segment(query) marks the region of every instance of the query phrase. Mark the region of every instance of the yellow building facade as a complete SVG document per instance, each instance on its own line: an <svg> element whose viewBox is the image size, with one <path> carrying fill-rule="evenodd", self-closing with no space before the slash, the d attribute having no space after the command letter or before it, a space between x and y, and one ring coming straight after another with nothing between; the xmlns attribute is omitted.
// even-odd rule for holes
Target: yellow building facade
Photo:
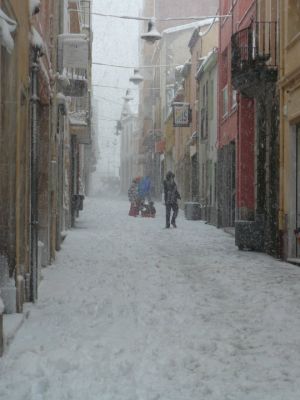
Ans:
<svg viewBox="0 0 300 400"><path fill-rule="evenodd" d="M2 300L8 312L21 311L23 302L24 286L23 278L30 270L30 227L28 222L30 218L30 183L29 179L30 163L30 131L29 127L30 83L28 74L29 66L29 51L28 40L30 28L28 1L21 5L19 0L0 0L0 8L2 13L1 24L2 30L9 26L11 33L10 37L1 36L0 51L0 99L1 103L0 112L0 293L0 356L2 352L2 340L1 304ZM17 298L16 304L8 306L3 299L11 296ZM14 277L21 277L16 280L16 288Z"/></svg>
<svg viewBox="0 0 300 400"><path fill-rule="evenodd" d="M297 262L300 258L299 230L300 224L300 60L299 56L300 52L300 4L298 0L280 1L280 79L279 83L280 91L280 184L279 225L281 240L281 254L282 258Z"/></svg>

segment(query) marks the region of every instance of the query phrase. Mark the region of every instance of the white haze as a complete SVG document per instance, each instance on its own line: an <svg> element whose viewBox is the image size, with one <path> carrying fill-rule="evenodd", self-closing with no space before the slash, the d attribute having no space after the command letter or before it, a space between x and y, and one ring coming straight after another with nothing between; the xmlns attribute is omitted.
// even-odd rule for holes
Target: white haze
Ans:
<svg viewBox="0 0 300 400"><path fill-rule="evenodd" d="M98 120L98 140L101 153L96 175L102 175L119 176L119 155L120 137L115 136L115 130L116 122L103 119L119 120L126 88L132 87L135 99L131 105L135 112L137 108L137 103L138 91L130 84L129 79L133 72L132 69L101 66L93 64L93 84L122 87L124 90L94 86L93 92L98 104L97 108ZM93 62L98 62L102 63L134 66L138 65L138 51L140 22L133 20L127 20L93 15ZM109 1L105 0L95 0L93 4L93 12L108 14L138 16L140 9L141 0L132 0L123 2L118 0Z"/></svg>

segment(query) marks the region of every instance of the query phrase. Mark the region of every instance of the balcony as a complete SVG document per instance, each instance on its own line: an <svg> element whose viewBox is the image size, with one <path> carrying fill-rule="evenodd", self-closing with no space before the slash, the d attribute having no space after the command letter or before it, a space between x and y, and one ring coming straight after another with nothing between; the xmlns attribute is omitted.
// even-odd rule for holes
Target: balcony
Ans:
<svg viewBox="0 0 300 400"><path fill-rule="evenodd" d="M235 89L240 91L248 97L255 97L259 94L260 90L265 90L269 84L273 84L277 81L278 58L278 41L277 22L253 22L249 27L239 31L232 35L231 43L232 49L231 74L232 74L232 85Z"/></svg>
<svg viewBox="0 0 300 400"><path fill-rule="evenodd" d="M76 97L71 98L71 103L69 107L69 127L71 135L76 135L78 143L85 144L91 144L91 137L90 114L90 99L88 95L82 98Z"/></svg>
<svg viewBox="0 0 300 400"><path fill-rule="evenodd" d="M76 97L83 97L87 95L88 91L88 81L87 72L86 70L72 69L68 69L65 73L68 80L70 84L63 87L63 92L65 96Z"/></svg>
<svg viewBox="0 0 300 400"><path fill-rule="evenodd" d="M62 34L58 36L58 69L60 73L59 85L59 89L65 96L78 97L82 97L86 95L88 90L88 71L90 63L90 51L89 47L90 45L86 35L82 34L73 34Z"/></svg>

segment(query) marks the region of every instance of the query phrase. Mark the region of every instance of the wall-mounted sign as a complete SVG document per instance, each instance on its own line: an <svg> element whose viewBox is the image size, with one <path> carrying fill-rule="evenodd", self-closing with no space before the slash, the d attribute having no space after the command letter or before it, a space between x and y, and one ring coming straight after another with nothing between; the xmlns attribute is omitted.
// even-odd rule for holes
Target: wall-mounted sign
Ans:
<svg viewBox="0 0 300 400"><path fill-rule="evenodd" d="M86 69L88 65L89 57L89 43L84 34L62 34L58 36L58 58L60 68L77 68Z"/></svg>
<svg viewBox="0 0 300 400"><path fill-rule="evenodd" d="M69 68L67 67L74 68L86 68L88 63L88 41L78 38L69 38L64 41L63 46L63 66Z"/></svg>
<svg viewBox="0 0 300 400"><path fill-rule="evenodd" d="M172 102L173 114L173 126L176 127L189 127L191 120L191 113L190 104L188 103L178 102L174 102L173 104Z"/></svg>

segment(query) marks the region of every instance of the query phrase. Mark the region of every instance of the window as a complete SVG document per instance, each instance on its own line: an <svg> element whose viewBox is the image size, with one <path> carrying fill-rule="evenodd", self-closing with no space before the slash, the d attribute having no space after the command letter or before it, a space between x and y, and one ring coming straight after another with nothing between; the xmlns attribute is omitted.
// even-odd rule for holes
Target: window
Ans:
<svg viewBox="0 0 300 400"><path fill-rule="evenodd" d="M217 163L214 163L214 204L216 204L217 200Z"/></svg>
<svg viewBox="0 0 300 400"><path fill-rule="evenodd" d="M232 90L232 99L231 101L232 103L231 104L233 109L237 104L237 91L233 89Z"/></svg>
<svg viewBox="0 0 300 400"><path fill-rule="evenodd" d="M210 80L209 95L209 100L208 98L209 104L209 119L213 119L214 117L214 81L212 80Z"/></svg>
<svg viewBox="0 0 300 400"><path fill-rule="evenodd" d="M201 138L205 140L208 136L208 93L209 83L210 82L206 81L202 88L201 107Z"/></svg>
<svg viewBox="0 0 300 400"><path fill-rule="evenodd" d="M222 99L223 99L222 104L222 108L223 114L222 112L223 117L226 117L228 114L228 85L227 85L223 88L222 93Z"/></svg>

